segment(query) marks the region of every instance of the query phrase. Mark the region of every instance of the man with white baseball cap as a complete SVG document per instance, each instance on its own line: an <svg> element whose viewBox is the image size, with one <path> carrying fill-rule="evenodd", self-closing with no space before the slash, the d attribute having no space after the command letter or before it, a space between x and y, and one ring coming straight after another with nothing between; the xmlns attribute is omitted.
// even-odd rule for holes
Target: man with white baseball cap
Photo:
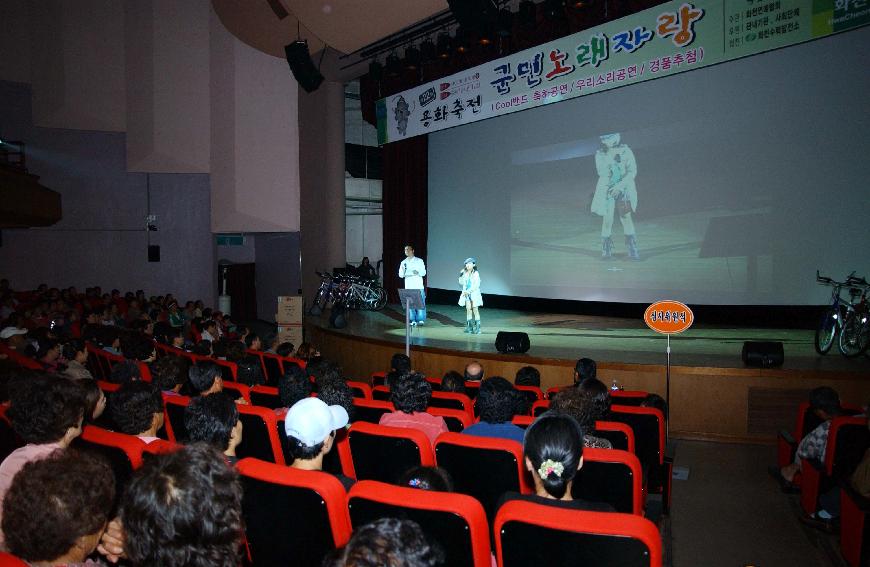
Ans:
<svg viewBox="0 0 870 567"><path fill-rule="evenodd" d="M0 330L0 340L2 340L7 347L17 350L23 350L26 346L27 342L24 336L28 332L27 329L14 327L13 325Z"/></svg>
<svg viewBox="0 0 870 567"><path fill-rule="evenodd" d="M290 466L297 469L305 470L322 471L324 458L333 447L337 431L345 428L349 421L348 412L340 405L328 405L319 399L309 397L299 401L289 408L285 417L285 427L288 449L294 460ZM339 473L332 473L348 490L355 480Z"/></svg>

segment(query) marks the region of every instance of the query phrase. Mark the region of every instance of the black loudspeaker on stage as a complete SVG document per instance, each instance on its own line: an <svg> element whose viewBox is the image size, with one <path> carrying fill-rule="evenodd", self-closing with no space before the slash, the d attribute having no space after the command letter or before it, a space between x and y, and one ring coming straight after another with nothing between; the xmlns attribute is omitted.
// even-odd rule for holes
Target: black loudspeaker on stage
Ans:
<svg viewBox="0 0 870 567"><path fill-rule="evenodd" d="M775 341L747 341L743 343L742 354L742 360L746 366L762 368L778 367L783 365L784 359L783 342Z"/></svg>
<svg viewBox="0 0 870 567"><path fill-rule="evenodd" d="M347 326L347 309L342 305L334 305L331 310L329 321L330 328L342 329Z"/></svg>
<svg viewBox="0 0 870 567"><path fill-rule="evenodd" d="M522 332L514 332L498 331L495 343L496 349L501 353L526 353L530 348L529 334Z"/></svg>
<svg viewBox="0 0 870 567"><path fill-rule="evenodd" d="M299 85L307 92L312 92L316 90L325 79L314 64L310 56L307 41L302 40L298 40L285 46L285 54L290 68Z"/></svg>

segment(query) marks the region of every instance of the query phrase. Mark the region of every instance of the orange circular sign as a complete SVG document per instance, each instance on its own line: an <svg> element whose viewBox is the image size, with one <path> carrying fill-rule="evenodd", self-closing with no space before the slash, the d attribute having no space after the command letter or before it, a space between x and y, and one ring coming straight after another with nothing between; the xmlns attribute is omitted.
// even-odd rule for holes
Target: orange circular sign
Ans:
<svg viewBox="0 0 870 567"><path fill-rule="evenodd" d="M692 325L694 317L690 308L681 302L670 300L663 300L651 304L646 310L644 314L644 321L649 328L659 333L666 334L676 334L681 333L686 330Z"/></svg>

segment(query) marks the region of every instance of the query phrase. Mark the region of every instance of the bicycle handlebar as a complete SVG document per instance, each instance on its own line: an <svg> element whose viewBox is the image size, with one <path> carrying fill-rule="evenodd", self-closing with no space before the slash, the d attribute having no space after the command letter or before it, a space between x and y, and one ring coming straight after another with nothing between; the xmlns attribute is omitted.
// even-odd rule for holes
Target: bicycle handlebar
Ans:
<svg viewBox="0 0 870 567"><path fill-rule="evenodd" d="M827 285L832 285L840 287L849 286L853 286L870 287L870 285L864 277L859 277L855 276L855 271L851 272L847 277L845 281L840 282L836 281L829 277L820 275L820 273L817 269L816 274L816 278L817 282Z"/></svg>

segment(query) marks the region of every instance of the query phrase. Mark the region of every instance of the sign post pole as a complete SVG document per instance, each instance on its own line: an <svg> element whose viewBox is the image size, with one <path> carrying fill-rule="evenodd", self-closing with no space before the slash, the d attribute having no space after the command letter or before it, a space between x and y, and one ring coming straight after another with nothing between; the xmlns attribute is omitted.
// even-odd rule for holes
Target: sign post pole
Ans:
<svg viewBox="0 0 870 567"><path fill-rule="evenodd" d="M694 316L690 308L681 302L670 300L663 300L651 304L644 313L644 321L649 328L659 333L665 334L667 338L666 355L666 393L665 400L670 409L670 357L671 353L670 340L670 335L684 332L693 324ZM669 433L669 420L666 421L667 432Z"/></svg>

